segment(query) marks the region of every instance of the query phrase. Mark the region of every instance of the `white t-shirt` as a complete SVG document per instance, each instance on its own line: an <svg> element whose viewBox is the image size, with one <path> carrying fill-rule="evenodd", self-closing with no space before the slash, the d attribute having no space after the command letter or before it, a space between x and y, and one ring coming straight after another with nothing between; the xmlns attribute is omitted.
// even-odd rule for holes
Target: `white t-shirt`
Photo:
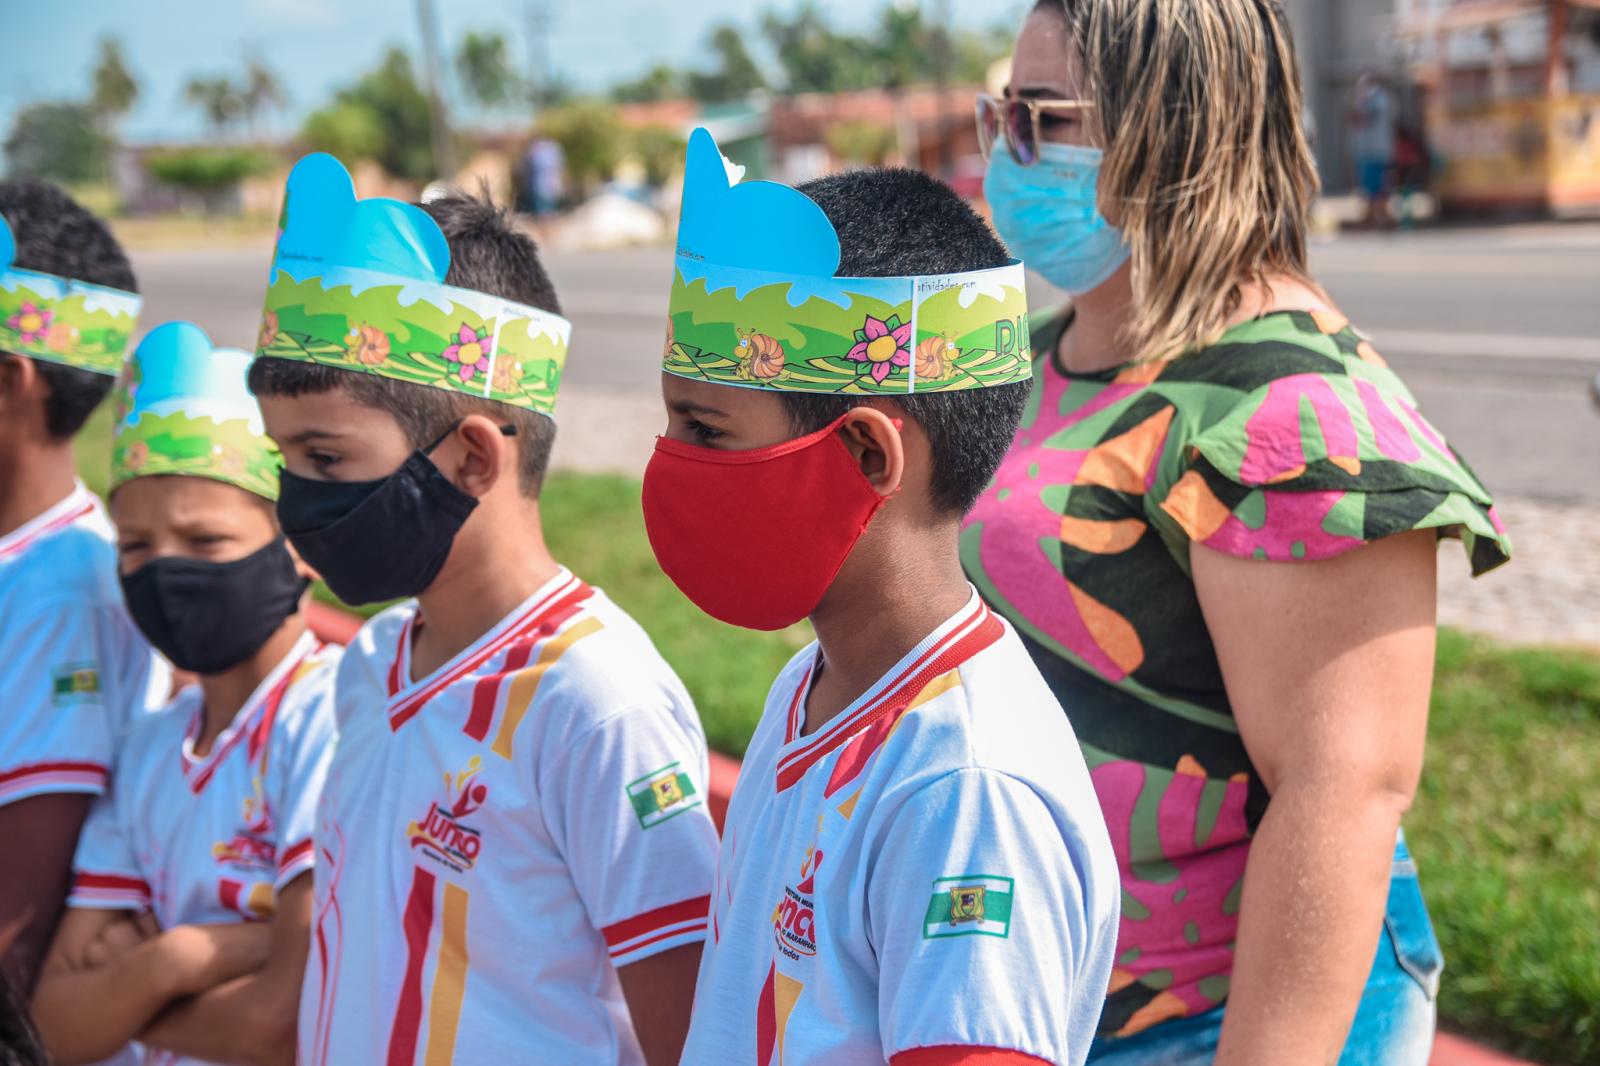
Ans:
<svg viewBox="0 0 1600 1066"><path fill-rule="evenodd" d="M307 1066L353 1063L636 1063L642 1059L614 969L704 938L717 838L704 804L707 770L703 733L687 692L640 628L607 598L564 571L463 652L427 677L412 682L410 654L419 611L414 602L393 608L365 625L348 651L336 686L340 738L318 822L313 943L301 1002L300 1053Z"/></svg>
<svg viewBox="0 0 1600 1066"><path fill-rule="evenodd" d="M202 693L197 685L181 691L166 708L135 723L118 755L110 791L96 805L79 840L69 907L151 911L164 929L181 924L215 924L271 918L278 891L313 866L312 834L318 800L334 748L333 682L341 652L337 646L322 646L308 633L257 688L203 758L194 757L193 744L201 723ZM146 1048L147 1064L203 1066L200 1061Z"/></svg>
<svg viewBox="0 0 1600 1066"><path fill-rule="evenodd" d="M816 644L800 653L775 681L728 811L713 907L713 938L705 947L684 1064L777 1066L880 1064L920 1048L990 1048L1030 1055L1050 1063L1083 1063L1093 1037L1112 971L1120 898L1119 876L1104 821L1073 731L1014 632L974 596L967 606L931 634L850 707L810 736L802 736L805 703L818 657Z"/></svg>
<svg viewBox="0 0 1600 1066"><path fill-rule="evenodd" d="M127 616L118 579L113 531L100 503L79 483L69 497L0 539L0 693L0 806L47 793L103 793L120 736L134 718L165 703L170 687L170 673Z"/></svg>

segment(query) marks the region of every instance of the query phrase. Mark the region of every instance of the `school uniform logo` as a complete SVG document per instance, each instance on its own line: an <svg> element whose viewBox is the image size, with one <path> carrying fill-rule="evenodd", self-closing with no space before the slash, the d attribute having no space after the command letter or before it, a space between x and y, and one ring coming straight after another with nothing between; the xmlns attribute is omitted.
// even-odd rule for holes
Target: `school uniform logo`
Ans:
<svg viewBox="0 0 1600 1066"><path fill-rule="evenodd" d="M926 913L923 934L925 939L971 935L986 935L1004 938L1009 936L1015 882L1010 878L979 874L936 879Z"/></svg>
<svg viewBox="0 0 1600 1066"><path fill-rule="evenodd" d="M702 799L689 775L681 770L681 763L672 763L625 785L625 793L642 829L649 829L669 819L701 805Z"/></svg>
<svg viewBox="0 0 1600 1066"><path fill-rule="evenodd" d="M242 825L228 840L213 844L213 855L218 864L249 869L275 870L276 860L276 836L274 820L270 805L264 795L261 776L257 773L252 780L252 794L243 800Z"/></svg>
<svg viewBox="0 0 1600 1066"><path fill-rule="evenodd" d="M815 877L825 855L814 847L809 848L800 869L800 880L792 886L786 886L782 897L777 903L772 918L775 941L780 953L790 959L816 955Z"/></svg>
<svg viewBox="0 0 1600 1066"><path fill-rule="evenodd" d="M465 821L482 807L488 796L488 785L477 778L481 770L481 759L475 755L461 772L445 775L447 798L444 804L434 801L423 819L409 823L406 833L410 845L428 858L458 872L465 872L473 868L482 848L482 832Z"/></svg>
<svg viewBox="0 0 1600 1066"><path fill-rule="evenodd" d="M56 668L52 680L52 702L58 707L97 700L101 692L99 673L94 664L71 664Z"/></svg>

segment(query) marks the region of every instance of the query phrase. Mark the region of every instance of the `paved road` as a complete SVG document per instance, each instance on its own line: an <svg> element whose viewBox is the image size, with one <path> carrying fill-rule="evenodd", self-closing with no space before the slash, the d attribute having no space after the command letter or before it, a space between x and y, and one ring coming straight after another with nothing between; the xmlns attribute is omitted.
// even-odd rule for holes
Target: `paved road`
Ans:
<svg viewBox="0 0 1600 1066"><path fill-rule="evenodd" d="M1345 237L1316 245L1313 266L1332 294L1408 380L1429 413L1493 488L1531 497L1600 503L1600 416L1591 405L1587 384L1600 370L1600 225L1548 225L1403 235ZM566 380L589 394L617 392L638 400L654 392L671 255L657 248L615 252L554 254L548 261L580 340ZM207 249L139 254L134 257L148 301L147 322L185 316L203 324L220 343L246 345L254 335L264 277L266 250ZM1054 298L1043 286L1034 294L1036 307Z"/></svg>

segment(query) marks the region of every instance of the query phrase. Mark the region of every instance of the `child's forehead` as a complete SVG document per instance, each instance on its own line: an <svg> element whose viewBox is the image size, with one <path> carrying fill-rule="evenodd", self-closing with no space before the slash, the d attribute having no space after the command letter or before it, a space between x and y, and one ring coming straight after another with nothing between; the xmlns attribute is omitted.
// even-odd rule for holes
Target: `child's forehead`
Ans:
<svg viewBox="0 0 1600 1066"><path fill-rule="evenodd" d="M737 419L781 418L784 414L781 400L773 392L695 380L664 373L662 377L663 396L668 407L685 414Z"/></svg>
<svg viewBox="0 0 1600 1066"><path fill-rule="evenodd" d="M165 520L185 521L206 518L251 518L261 514L272 515L271 505L246 490L213 478L169 474L133 478L117 487L109 501L112 518L118 522Z"/></svg>
<svg viewBox="0 0 1600 1066"><path fill-rule="evenodd" d="M318 437L338 437L388 431L402 433L401 423L393 412L361 401L345 389L335 388L324 392L258 397L268 433L281 443L292 441L301 442Z"/></svg>

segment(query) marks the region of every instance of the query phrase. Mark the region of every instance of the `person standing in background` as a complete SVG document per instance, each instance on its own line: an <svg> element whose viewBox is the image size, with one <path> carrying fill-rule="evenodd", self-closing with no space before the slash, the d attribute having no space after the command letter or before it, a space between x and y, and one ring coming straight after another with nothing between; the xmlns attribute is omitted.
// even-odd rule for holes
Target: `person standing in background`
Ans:
<svg viewBox="0 0 1600 1066"><path fill-rule="evenodd" d="M1349 152L1355 168L1357 184L1366 200L1365 224L1371 228L1389 228L1394 224L1386 202L1391 191L1397 131L1397 109L1394 96L1375 73L1367 71L1360 75L1354 88L1347 117L1349 133Z"/></svg>

